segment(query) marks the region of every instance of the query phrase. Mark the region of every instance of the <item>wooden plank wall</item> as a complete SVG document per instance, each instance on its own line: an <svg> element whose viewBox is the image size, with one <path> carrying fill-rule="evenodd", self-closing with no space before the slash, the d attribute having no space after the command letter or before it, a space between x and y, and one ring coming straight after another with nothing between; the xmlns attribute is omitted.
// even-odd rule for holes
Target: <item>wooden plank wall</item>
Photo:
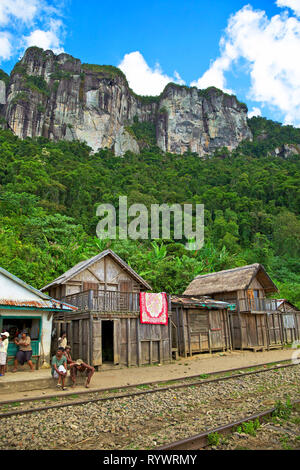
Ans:
<svg viewBox="0 0 300 470"><path fill-rule="evenodd" d="M173 306L172 315L177 328L172 331L177 332L178 348L179 355L185 357L194 353L231 349L232 347L230 327L228 313L224 310L193 309L183 308L180 306Z"/></svg>
<svg viewBox="0 0 300 470"><path fill-rule="evenodd" d="M55 320L54 325L56 329L56 333L52 341L52 354L54 354L57 347L57 341L62 331L66 331L68 343L72 348L72 358L76 359L80 358L84 361L96 366L102 366L102 330L103 322L109 320L113 321L113 335L112 339L113 357L113 361L115 365L136 366L148 365L158 363L170 362L171 358L171 344L172 338L170 332L171 315L169 315L169 325L155 325L141 324L139 317L130 315L121 317L115 315L105 314L105 315L89 313L74 316L70 319Z"/></svg>
<svg viewBox="0 0 300 470"><path fill-rule="evenodd" d="M231 314L231 329L233 337L233 344L235 349L252 349L256 350L263 349L268 349L280 347L284 344L283 324L282 315L276 312L269 314L239 313L235 312Z"/></svg>

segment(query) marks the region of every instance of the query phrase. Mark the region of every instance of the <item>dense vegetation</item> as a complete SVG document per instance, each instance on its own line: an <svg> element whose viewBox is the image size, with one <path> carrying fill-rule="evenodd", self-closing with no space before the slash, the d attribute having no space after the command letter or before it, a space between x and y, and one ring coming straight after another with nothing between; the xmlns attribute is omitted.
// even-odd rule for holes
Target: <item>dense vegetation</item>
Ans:
<svg viewBox="0 0 300 470"><path fill-rule="evenodd" d="M255 262L263 263L280 289L279 296L288 298L300 307L300 222L299 217L300 195L300 160L298 155L284 159L272 155L274 148L285 143L300 143L300 130L260 118L253 118L249 122L255 137L254 142L245 142L236 150L230 153L227 149L221 149L209 159L203 160L193 154L178 155L161 153L150 134L155 130L136 121L130 129L144 144L140 155L126 154L125 158L117 158L107 149L94 154L85 144L77 142L51 142L43 138L20 140L9 131L0 130L0 265L36 287L40 288L81 260L92 256L110 246L153 286L154 290L180 294L195 275ZM148 207L153 203L201 203L205 204L205 245L201 250L194 252L186 250L182 244L173 240L125 241L98 240L95 235L97 222L96 208L99 203L111 203L117 208L119 195L128 195L128 203L143 203Z"/></svg>

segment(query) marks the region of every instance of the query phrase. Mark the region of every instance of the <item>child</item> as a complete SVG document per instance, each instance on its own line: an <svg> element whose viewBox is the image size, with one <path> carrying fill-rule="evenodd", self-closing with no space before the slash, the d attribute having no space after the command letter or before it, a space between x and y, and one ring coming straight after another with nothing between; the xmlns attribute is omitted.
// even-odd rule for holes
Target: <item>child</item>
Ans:
<svg viewBox="0 0 300 470"><path fill-rule="evenodd" d="M62 389L63 390L68 390L65 386L65 381L67 374L67 360L64 354L64 349L59 347L55 355L52 358L51 366L52 364L52 371L51 371L53 378L58 379L57 387Z"/></svg>
<svg viewBox="0 0 300 470"><path fill-rule="evenodd" d="M58 348L61 347L65 349L67 345L67 339L66 334L64 331L61 336L61 337L58 338Z"/></svg>
<svg viewBox="0 0 300 470"><path fill-rule="evenodd" d="M7 357L8 341L9 333L5 332L3 333L1 333L0 342L0 376L4 376L5 374Z"/></svg>

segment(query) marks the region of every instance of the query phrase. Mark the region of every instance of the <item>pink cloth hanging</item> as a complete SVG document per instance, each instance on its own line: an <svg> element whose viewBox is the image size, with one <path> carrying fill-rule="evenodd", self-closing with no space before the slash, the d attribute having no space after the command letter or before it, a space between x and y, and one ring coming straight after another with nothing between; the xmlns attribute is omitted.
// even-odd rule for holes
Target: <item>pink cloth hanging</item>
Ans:
<svg viewBox="0 0 300 470"><path fill-rule="evenodd" d="M140 319L141 323L148 324L153 324L168 325L168 304L167 297L166 293L150 293L140 292Z"/></svg>

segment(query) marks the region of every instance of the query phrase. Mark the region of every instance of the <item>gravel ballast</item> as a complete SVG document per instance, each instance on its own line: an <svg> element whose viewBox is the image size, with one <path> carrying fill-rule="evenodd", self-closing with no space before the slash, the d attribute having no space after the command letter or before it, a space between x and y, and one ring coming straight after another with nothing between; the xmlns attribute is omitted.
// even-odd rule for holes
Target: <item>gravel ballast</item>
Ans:
<svg viewBox="0 0 300 470"><path fill-rule="evenodd" d="M300 399L299 377L300 365L292 368L287 368L214 383L174 390L162 391L153 394L117 399L107 402L88 403L83 405L38 412L27 415L2 418L1 425L0 449L24 449L28 450L51 449L97 449L101 450L126 449L151 449L237 420L272 407L277 400L286 400L289 396L291 400Z"/></svg>

